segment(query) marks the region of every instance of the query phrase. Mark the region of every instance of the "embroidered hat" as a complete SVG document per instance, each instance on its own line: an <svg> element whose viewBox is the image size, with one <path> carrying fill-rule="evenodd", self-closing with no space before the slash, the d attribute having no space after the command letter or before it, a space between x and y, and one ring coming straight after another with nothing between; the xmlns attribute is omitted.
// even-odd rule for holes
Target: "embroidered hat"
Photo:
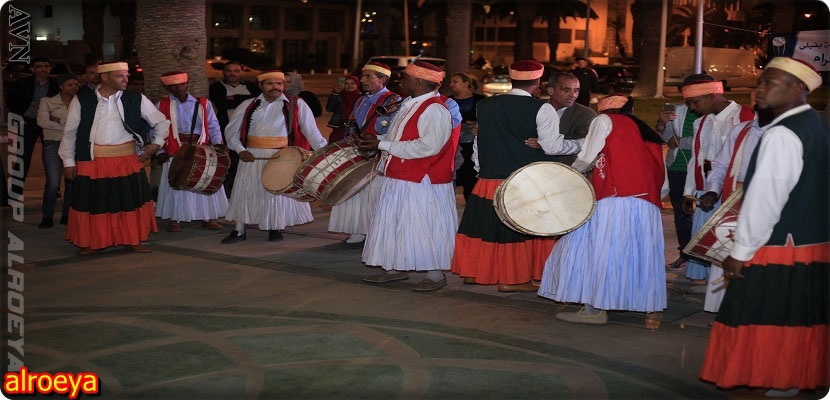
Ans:
<svg viewBox="0 0 830 400"><path fill-rule="evenodd" d="M276 79L284 81L285 79L285 75L282 71L276 70L271 70L260 73L257 77L258 82L261 82L265 80L272 79Z"/></svg>
<svg viewBox="0 0 830 400"><path fill-rule="evenodd" d="M789 57L774 57L766 66L766 68L774 68L782 70L793 75L804 83L808 88L810 92L822 85L822 78L813 66L802 60Z"/></svg>
<svg viewBox="0 0 830 400"><path fill-rule="evenodd" d="M597 104L597 108L599 112L610 109L618 109L623 107L628 101L628 96L621 94L612 94L599 99Z"/></svg>
<svg viewBox="0 0 830 400"><path fill-rule="evenodd" d="M391 76L391 69L388 65L378 62L372 62L367 64L363 68L363 70L369 70L377 72L382 74L388 77Z"/></svg>
<svg viewBox="0 0 830 400"><path fill-rule="evenodd" d="M97 69L96 72L100 74L109 72L118 71L128 71L129 67L126 62L118 61L111 62L103 63L97 65Z"/></svg>
<svg viewBox="0 0 830 400"><path fill-rule="evenodd" d="M685 99L706 95L711 94L724 94L723 82L719 81L696 81L688 85L683 86L681 90L682 94Z"/></svg>
<svg viewBox="0 0 830 400"><path fill-rule="evenodd" d="M540 63L534 60L522 60L512 63L509 67L509 78L516 80L532 80L540 78L544 72L544 66Z"/></svg>
<svg viewBox="0 0 830 400"><path fill-rule="evenodd" d="M421 61L415 61L407 66L404 70L406 74L417 78L440 84L443 81L444 73L439 67L427 62Z"/></svg>
<svg viewBox="0 0 830 400"><path fill-rule="evenodd" d="M161 82L165 85L175 85L188 82L188 76L186 72L178 71L171 71L173 72L168 72L164 74L160 77Z"/></svg>

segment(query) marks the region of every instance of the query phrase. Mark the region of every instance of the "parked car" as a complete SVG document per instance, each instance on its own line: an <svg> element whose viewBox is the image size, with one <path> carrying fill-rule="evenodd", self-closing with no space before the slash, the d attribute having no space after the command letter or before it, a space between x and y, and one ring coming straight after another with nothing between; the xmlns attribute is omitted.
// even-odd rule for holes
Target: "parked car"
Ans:
<svg viewBox="0 0 830 400"><path fill-rule="evenodd" d="M598 92L607 94L616 93L628 93L632 91L637 82L637 78L639 73L639 67L634 66L612 65L594 65L593 67L598 76Z"/></svg>
<svg viewBox="0 0 830 400"><path fill-rule="evenodd" d="M485 96L492 96L506 93L510 91L512 87L512 84L509 75L495 75L485 78L485 79L482 85L482 91Z"/></svg>
<svg viewBox="0 0 830 400"><path fill-rule="evenodd" d="M223 71L224 65L229 61L221 58L214 58L205 60L206 73L208 80L211 84L224 78ZM242 69L241 80L246 81L257 82L257 76L263 71L252 68L242 64Z"/></svg>

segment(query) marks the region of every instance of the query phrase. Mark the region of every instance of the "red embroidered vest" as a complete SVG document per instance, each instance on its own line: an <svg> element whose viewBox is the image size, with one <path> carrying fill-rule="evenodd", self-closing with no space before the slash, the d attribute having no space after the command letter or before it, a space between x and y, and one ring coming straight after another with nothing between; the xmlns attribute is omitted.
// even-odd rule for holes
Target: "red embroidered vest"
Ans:
<svg viewBox="0 0 830 400"><path fill-rule="evenodd" d="M704 165L699 165L698 160L698 156L701 146L701 142L700 135L706 119L709 115L705 115L701 121L694 137L693 167L695 170L695 184L696 190L703 190L705 177L711 167L710 160L704 160ZM754 119L755 112L751 107L745 106L741 106L741 110L739 114L739 121L742 122L748 121Z"/></svg>
<svg viewBox="0 0 830 400"><path fill-rule="evenodd" d="M198 98L198 107L201 107L203 114L203 125L202 129L203 135L206 138L204 142L200 142L200 144L210 144L210 137L208 132L207 107L207 98ZM164 148L165 153L172 156L179 150L180 146L179 142L173 137L173 128L172 123L168 130L168 136L165 143ZM159 110L169 121L171 118L171 99L169 96L162 99L159 103ZM194 108L194 112L198 112L198 109Z"/></svg>
<svg viewBox="0 0 830 400"><path fill-rule="evenodd" d="M416 159L404 159L390 155L391 159L385 171L386 176L397 179L420 183L425 176L429 176L431 183L436 184L449 183L453 181L453 161L456 149L452 146L459 141L458 135L453 133L438 153L432 156ZM417 126L418 120L429 105L439 104L445 107L439 97L432 97L422 103L405 125L400 141L416 140L420 137Z"/></svg>
<svg viewBox="0 0 830 400"><path fill-rule="evenodd" d="M375 125L378 115L373 107L367 114L364 126L360 126L361 133L369 133L374 135L378 135ZM374 106L389 105L385 102L397 96L394 92L388 91L380 95ZM349 118L355 120L354 112L362 103L362 102L369 97L362 96L355 105L352 114Z"/></svg>
<svg viewBox="0 0 830 400"><path fill-rule="evenodd" d="M743 151L742 147L743 143L751 128L752 123L747 123L741 130L738 135L735 142L729 164L727 168L725 178L723 184L721 197L724 202L727 199L737 187L737 179L740 172L740 166L737 166L738 170L736 170L734 174L732 173L736 160L736 156Z"/></svg>
<svg viewBox="0 0 830 400"><path fill-rule="evenodd" d="M634 196L644 199L662 209L660 194L665 177L665 168L663 164L662 148L659 144L644 141L636 124L627 116L615 114L609 114L613 127L611 132L606 139L605 145L598 155L591 181L595 191L597 200L609 197L625 197Z"/></svg>

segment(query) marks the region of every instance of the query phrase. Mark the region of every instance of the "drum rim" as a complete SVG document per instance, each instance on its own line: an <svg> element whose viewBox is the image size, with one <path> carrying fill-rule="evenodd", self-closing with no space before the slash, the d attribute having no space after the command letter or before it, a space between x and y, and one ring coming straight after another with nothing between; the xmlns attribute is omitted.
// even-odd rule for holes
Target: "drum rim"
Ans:
<svg viewBox="0 0 830 400"><path fill-rule="evenodd" d="M221 189L227 177L228 171L230 167L230 159L227 148L221 151L216 149L213 145L194 143L183 143L180 147L176 154L186 147L191 147L195 149L194 158L198 155L198 149L201 148L209 150L217 155L217 160L223 158L222 156L227 159L227 166L226 164L221 179L216 174L212 178L209 185L204 188L199 190L195 190L195 183L201 182L201 179L195 179L194 186L187 187L193 180L194 171L197 170L195 163L190 166L190 171L188 175L189 179L181 184L172 185L169 179L168 173L168 185L175 190L183 190L203 194L210 195L215 193ZM170 160L170 169L172 169L175 161L183 162L181 156L177 159L174 153Z"/></svg>
<svg viewBox="0 0 830 400"><path fill-rule="evenodd" d="M743 185L733 191L733 192L709 218L690 240L682 251L696 258L702 259L716 264L721 265L722 261L710 256L699 254L693 250L700 242L712 229L715 225L715 221L720 220L723 215L733 210L735 206L743 197ZM732 241L734 247L734 238Z"/></svg>
<svg viewBox="0 0 830 400"><path fill-rule="evenodd" d="M306 178L303 174L307 171L311 172L316 170L325 171L324 169L317 167L318 163L312 163L312 160L317 161L323 161L328 157L321 157L335 154L339 151L344 151L348 148L352 148L356 149L356 146L344 141L339 141L328 145L316 151L298 167L293 177L293 181L301 186L307 191L314 194L318 198L322 200L326 185L325 179L332 171L328 171L328 173L315 190L311 190L305 187ZM358 161L352 161L356 158L348 158L349 163L344 163L345 167L341 170L341 174L351 170L355 165L362 165L364 160L371 161L363 157L355 150L355 152L359 157ZM341 146L341 144L346 144L349 146ZM329 151L336 148L336 151ZM344 167L341 165L338 169Z"/></svg>
<svg viewBox="0 0 830 400"><path fill-rule="evenodd" d="M340 201L333 203L328 201L332 191L343 179L356 169L368 163L373 166L376 165L372 161L364 158L365 163L362 161L354 164L348 167L344 170L334 179L327 184L321 193L320 198L324 205L331 206L338 205L349 198L337 199ZM378 174L377 168L372 167L370 171L370 176L367 182L359 189L354 192L355 194L370 184Z"/></svg>
<svg viewBox="0 0 830 400"><path fill-rule="evenodd" d="M596 195L592 184L582 173L570 166L559 162L547 161L538 161L526 165L518 169L513 172L499 184L494 194L493 201L494 208L499 219L506 225L517 232L533 236L548 237L562 236L577 229L588 221L595 211L597 202ZM540 164L549 165L554 165L561 167L574 173L582 179L590 190L592 201L591 208L586 217L574 227L561 231L550 233L543 233L530 230L521 226L512 219L505 210L503 216L496 204L503 204L504 191L506 187L505 182L508 182L522 171L536 165Z"/></svg>
<svg viewBox="0 0 830 400"><path fill-rule="evenodd" d="M272 162L277 162L278 158L275 158L268 160L263 164L262 170L260 174L260 180L262 184L264 189L270 193L275 194L283 194L283 192L290 189L294 184L293 174L291 180L288 185L279 190L275 189L269 189L265 184L265 180L262 176L264 173L267 165ZM300 166L302 166L302 164L309 157L307 152L303 148L296 146L288 146L278 150L275 154L278 154L283 151L290 149L290 151L294 151L300 154L301 161Z"/></svg>

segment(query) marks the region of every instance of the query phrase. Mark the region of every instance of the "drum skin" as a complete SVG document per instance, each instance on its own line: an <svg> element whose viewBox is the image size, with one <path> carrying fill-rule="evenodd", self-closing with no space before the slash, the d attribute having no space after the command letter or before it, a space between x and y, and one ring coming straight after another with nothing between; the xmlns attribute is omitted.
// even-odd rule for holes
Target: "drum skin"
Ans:
<svg viewBox="0 0 830 400"><path fill-rule="evenodd" d="M290 146L282 149L277 152L274 158L268 160L263 168L262 175L262 182L265 189L270 193L284 195L299 201L309 202L319 199L314 194L307 191L300 185L295 184L294 179L294 175L298 169L309 156L305 150L299 147Z"/></svg>
<svg viewBox="0 0 830 400"><path fill-rule="evenodd" d="M743 187L738 187L714 213L695 235L682 251L698 258L720 265L730 253L734 243L734 232L737 226L737 221L741 206L741 200L743 193Z"/></svg>
<svg viewBox="0 0 830 400"><path fill-rule="evenodd" d="M230 165L230 160L226 146L213 147L208 145L192 144L183 144L173 157L169 171L168 182L172 189L185 190L208 195L212 194L221 189Z"/></svg>
<svg viewBox="0 0 830 400"><path fill-rule="evenodd" d="M559 236L574 230L589 220L596 205L595 193L591 184L582 174L567 165L555 162L537 162L525 166L515 171L499 185L494 195L493 203L497 214L502 222L513 230L528 235L548 237Z"/></svg>
<svg viewBox="0 0 830 400"><path fill-rule="evenodd" d="M332 206L338 205L363 189L377 174L376 166L372 159L365 158L352 143L344 140L330 144L317 151L301 165L294 177L294 183L301 186L307 191L316 195L325 205Z"/></svg>

